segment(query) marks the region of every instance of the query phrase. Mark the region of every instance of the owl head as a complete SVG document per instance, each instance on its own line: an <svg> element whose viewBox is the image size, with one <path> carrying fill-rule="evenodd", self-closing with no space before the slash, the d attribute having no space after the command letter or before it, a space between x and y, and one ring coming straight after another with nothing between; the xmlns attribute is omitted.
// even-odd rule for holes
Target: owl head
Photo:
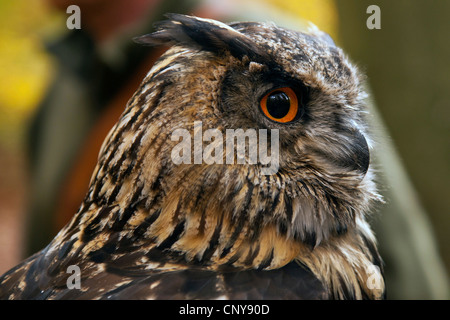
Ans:
<svg viewBox="0 0 450 320"><path fill-rule="evenodd" d="M380 263L373 235L366 221L370 203L378 198L373 181L370 160L371 141L368 134L362 79L357 69L327 35L314 28L307 32L287 30L270 23L245 22L226 24L212 20L170 13L169 19L158 24L156 32L137 38L138 42L151 46L162 45L170 47L149 72L105 141L85 200L69 228L83 222L80 238L89 241L105 230L118 232L119 244L131 245L146 256L138 261L156 260L214 269L226 266L266 270L275 269L295 260L307 267L334 290L337 295L347 290L366 292L367 266ZM262 162L261 151L268 154L274 163ZM276 164L270 173L261 170L272 164ZM234 144L234 148L227 149L227 143ZM240 141L236 132L245 136ZM257 150L256 158L251 156Z"/></svg>

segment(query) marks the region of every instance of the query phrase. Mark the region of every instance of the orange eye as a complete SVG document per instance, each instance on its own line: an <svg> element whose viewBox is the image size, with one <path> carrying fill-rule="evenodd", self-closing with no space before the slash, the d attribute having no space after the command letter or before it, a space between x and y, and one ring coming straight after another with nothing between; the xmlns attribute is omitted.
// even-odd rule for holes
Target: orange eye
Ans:
<svg viewBox="0 0 450 320"><path fill-rule="evenodd" d="M281 87L273 90L269 92L261 99L260 104L261 109L266 116L270 119L274 121L282 123L286 123L290 122L296 118L298 111L298 101L297 97L295 93L291 88L287 87Z"/></svg>

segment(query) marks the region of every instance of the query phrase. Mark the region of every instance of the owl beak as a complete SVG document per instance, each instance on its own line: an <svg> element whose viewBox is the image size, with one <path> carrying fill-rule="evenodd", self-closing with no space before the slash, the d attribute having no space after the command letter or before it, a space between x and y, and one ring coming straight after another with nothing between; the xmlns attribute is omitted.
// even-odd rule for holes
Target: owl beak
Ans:
<svg viewBox="0 0 450 320"><path fill-rule="evenodd" d="M311 150L310 152L314 153L316 160L329 170L336 173L349 172L357 173L363 177L364 177L369 168L370 158L369 146L363 134L358 129L348 129L343 131L340 131L341 137L340 141L343 142L334 145L330 148L318 149Z"/></svg>
<svg viewBox="0 0 450 320"><path fill-rule="evenodd" d="M370 153L368 144L363 134L358 130L353 130L353 144L350 149L351 151L353 165L352 169L364 175L366 174L369 168L370 160Z"/></svg>

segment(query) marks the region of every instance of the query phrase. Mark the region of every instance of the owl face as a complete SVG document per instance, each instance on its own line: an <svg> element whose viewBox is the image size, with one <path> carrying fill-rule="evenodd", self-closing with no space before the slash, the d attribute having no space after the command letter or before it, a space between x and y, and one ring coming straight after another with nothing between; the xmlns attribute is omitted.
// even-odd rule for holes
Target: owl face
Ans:
<svg viewBox="0 0 450 320"><path fill-rule="evenodd" d="M351 175L357 184L364 176L369 167L369 148L365 136L364 113L362 104L365 94L361 89L356 69L348 63L341 50L337 48L322 35L318 37L303 33L280 29L273 25L268 26L257 24L244 25L240 24L235 28L254 40L270 57L267 62L245 62L227 71L221 84L221 94L219 104L224 114L235 120L233 125L239 127L249 127L273 129L279 129L282 149L280 159L282 169L310 164L325 174L336 175Z"/></svg>
<svg viewBox="0 0 450 320"><path fill-rule="evenodd" d="M159 132L158 154L148 154L149 164L157 156L161 161L164 174L156 177L167 189L199 201L181 201L191 210L208 211L212 201L219 204L221 208L219 216L230 215L235 219L240 208L245 207L242 219L249 226L251 238L256 238L264 225L275 224L277 232L316 246L324 239L344 233L356 223L355 211L364 211L374 195L369 168L369 148L365 122L363 101L365 94L361 89L360 78L356 70L327 35L317 30L305 33L282 29L272 24L252 23L223 24L215 21L176 15L171 15L171 20L161 23L156 33L138 38L139 42L153 45L170 43L174 45L150 72L140 90L131 101L130 106L137 104L140 98L152 102L152 97L161 94L157 102L150 107L152 113L158 115L145 123ZM194 121L202 121L202 130L217 129L226 134L227 129L279 130L279 167L275 175L262 177L257 165L173 165L169 156L176 143L170 140L170 133L182 127L195 134ZM257 186L257 196L239 194L247 181ZM154 181L154 166L144 171L145 180ZM257 228L251 228L253 219L259 220Z"/></svg>

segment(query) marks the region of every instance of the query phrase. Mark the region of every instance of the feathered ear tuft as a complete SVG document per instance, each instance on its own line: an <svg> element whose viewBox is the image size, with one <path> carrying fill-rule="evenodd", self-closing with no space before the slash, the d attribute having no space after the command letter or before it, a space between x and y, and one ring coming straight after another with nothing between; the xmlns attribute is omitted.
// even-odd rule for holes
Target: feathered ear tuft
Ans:
<svg viewBox="0 0 450 320"><path fill-rule="evenodd" d="M189 47L196 47L200 49L220 54L227 52L231 53L236 58L241 59L246 55L250 60L262 63L270 61L268 56L264 49L260 47L248 37L229 26L219 21L180 14L171 13L166 15L169 20L162 21L156 24L157 31L153 33L138 37L134 39L137 43L154 46L158 45L177 44Z"/></svg>
<svg viewBox="0 0 450 320"><path fill-rule="evenodd" d="M334 41L330 35L321 30L314 24L310 22L308 27L307 29L307 33L311 35L313 35L318 38L322 41L326 43L331 47L336 47L336 45Z"/></svg>

